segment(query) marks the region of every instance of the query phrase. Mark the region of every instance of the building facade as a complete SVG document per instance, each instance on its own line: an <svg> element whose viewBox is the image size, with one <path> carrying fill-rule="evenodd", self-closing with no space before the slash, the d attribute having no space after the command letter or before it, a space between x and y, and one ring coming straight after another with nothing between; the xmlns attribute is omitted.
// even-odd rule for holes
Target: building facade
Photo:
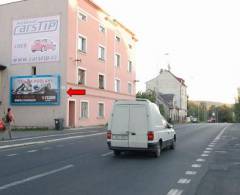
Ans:
<svg viewBox="0 0 240 195"><path fill-rule="evenodd" d="M135 63L135 46L137 39L133 33L90 0L51 0L51 4L48 0L29 0L2 5L0 7L0 25L2 30L0 32L0 63L7 68L1 71L1 94L0 99L1 103L0 108L2 116L6 111L7 107L12 107L15 114L17 126L44 126L53 127L55 118L63 118L65 127L73 127L97 125L101 125L106 123L109 117L112 107L113 102L118 99L135 99L135 76L136 72ZM76 89L86 89L86 95L80 96L69 96L66 92L69 88Z"/></svg>
<svg viewBox="0 0 240 195"><path fill-rule="evenodd" d="M174 107L173 111L171 114L175 122L176 121L185 122L187 115L187 87L184 80L176 76L168 70L161 70L158 76L155 78L146 82L146 89L149 90L153 90L157 93L168 94L173 94L175 99L174 100L176 107Z"/></svg>

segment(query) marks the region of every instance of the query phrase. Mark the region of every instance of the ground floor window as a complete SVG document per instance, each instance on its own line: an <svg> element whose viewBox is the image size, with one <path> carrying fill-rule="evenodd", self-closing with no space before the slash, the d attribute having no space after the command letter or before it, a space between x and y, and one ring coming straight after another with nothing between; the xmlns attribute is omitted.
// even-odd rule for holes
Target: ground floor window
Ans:
<svg viewBox="0 0 240 195"><path fill-rule="evenodd" d="M104 118L104 103L98 103L98 117L100 118Z"/></svg>
<svg viewBox="0 0 240 195"><path fill-rule="evenodd" d="M86 101L81 101L81 109L80 107L81 113L81 118L89 118L89 103Z"/></svg>

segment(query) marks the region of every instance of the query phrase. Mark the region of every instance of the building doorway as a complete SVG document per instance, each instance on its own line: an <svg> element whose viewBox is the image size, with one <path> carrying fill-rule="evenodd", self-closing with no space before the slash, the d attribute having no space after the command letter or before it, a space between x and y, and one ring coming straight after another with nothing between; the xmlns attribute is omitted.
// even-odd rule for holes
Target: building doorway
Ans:
<svg viewBox="0 0 240 195"><path fill-rule="evenodd" d="M68 124L69 122L68 126L72 128L76 127L75 126L75 101L73 100L69 100L69 111L68 122L69 120Z"/></svg>

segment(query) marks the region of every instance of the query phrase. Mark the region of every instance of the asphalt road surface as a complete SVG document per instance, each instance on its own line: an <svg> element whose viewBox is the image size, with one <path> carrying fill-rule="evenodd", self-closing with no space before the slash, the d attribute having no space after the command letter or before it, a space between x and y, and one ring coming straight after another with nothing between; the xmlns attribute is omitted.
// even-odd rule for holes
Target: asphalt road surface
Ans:
<svg viewBox="0 0 240 195"><path fill-rule="evenodd" d="M141 152L124 154L119 157L114 157L113 153L108 150L104 133L102 129L97 130L81 131L67 135L44 137L40 137L32 139L22 139L14 143L18 147L10 148L4 148L0 145L0 195L7 195L76 195L184 195L220 195L224 194L229 195L240 195L240 124L189 124L187 125L180 125L175 127L177 135L177 146L175 150L166 150L162 152L160 158L156 159L152 155ZM31 145L22 145L31 142Z"/></svg>

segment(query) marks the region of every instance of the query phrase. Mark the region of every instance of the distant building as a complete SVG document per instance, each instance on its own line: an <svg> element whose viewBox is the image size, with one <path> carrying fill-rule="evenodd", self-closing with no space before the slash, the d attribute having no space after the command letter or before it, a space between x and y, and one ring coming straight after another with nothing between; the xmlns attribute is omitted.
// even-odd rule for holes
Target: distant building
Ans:
<svg viewBox="0 0 240 195"><path fill-rule="evenodd" d="M110 115L114 101L118 99L135 99L135 83L136 79L135 58L135 45L137 41L135 34L111 16L91 0L27 0L1 5L0 6L0 65L0 90L0 113L2 117L9 106L13 107L17 126L43 126L54 127L54 119L59 118L64 119L64 127L74 127L98 125L106 124ZM86 89L86 95L82 96L69 96L66 92L69 88L76 89Z"/></svg>
<svg viewBox="0 0 240 195"><path fill-rule="evenodd" d="M175 96L176 104L176 108L178 113L177 116L177 120L181 122L185 121L187 116L187 85L186 87L185 82L183 79L176 76L170 71L161 69L160 73L157 77L146 82L146 89L149 90L153 90L157 93L168 94L172 94ZM175 115L175 110L174 112L174 117Z"/></svg>
<svg viewBox="0 0 240 195"><path fill-rule="evenodd" d="M164 110L164 115L168 120L169 121L174 122L178 120L178 109L176 103L176 96L173 94L166 94L158 93L156 96L156 104L160 107L161 105Z"/></svg>

